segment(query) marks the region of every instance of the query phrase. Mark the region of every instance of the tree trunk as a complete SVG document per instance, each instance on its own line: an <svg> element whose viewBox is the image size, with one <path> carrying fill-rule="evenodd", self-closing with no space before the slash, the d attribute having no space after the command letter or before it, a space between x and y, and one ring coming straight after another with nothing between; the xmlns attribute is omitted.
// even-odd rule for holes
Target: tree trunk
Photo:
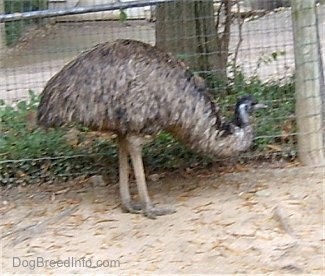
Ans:
<svg viewBox="0 0 325 276"><path fill-rule="evenodd" d="M303 164L308 165L323 165L325 160L324 155L323 134L322 127L322 109L321 86L320 58L317 37L316 5L315 0L292 0L292 14L294 37L294 43L296 74L296 114L298 130L298 145L299 157Z"/></svg>
<svg viewBox="0 0 325 276"><path fill-rule="evenodd" d="M156 45L166 51L170 52L186 62L191 69L198 72L205 77L211 76L214 81L220 82L224 85L227 81L227 65L230 24L230 20L225 26L222 33L218 35L218 27L215 21L213 0L197 1L191 1L177 0L174 2L166 3L158 5L156 11ZM223 0L225 9L230 6L230 0ZM230 14L226 19L230 18ZM217 22L221 22L219 19Z"/></svg>

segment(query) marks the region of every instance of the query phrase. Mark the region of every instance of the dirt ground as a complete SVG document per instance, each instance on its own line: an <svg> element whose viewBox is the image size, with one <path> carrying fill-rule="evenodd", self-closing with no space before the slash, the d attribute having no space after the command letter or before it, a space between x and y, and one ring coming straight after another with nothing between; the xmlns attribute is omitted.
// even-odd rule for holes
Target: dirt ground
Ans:
<svg viewBox="0 0 325 276"><path fill-rule="evenodd" d="M325 168L309 168L295 167L282 169L258 168L249 167L232 173L220 172L198 172L194 173L166 175L162 178L152 177L148 184L153 202L175 206L177 213L152 220L141 216L121 212L117 183L104 181L98 176L87 179L80 178L73 182L1 188L1 221L2 259L3 273L128 273L212 273L216 274L237 273L311 273L320 275L324 273L324 184Z"/></svg>

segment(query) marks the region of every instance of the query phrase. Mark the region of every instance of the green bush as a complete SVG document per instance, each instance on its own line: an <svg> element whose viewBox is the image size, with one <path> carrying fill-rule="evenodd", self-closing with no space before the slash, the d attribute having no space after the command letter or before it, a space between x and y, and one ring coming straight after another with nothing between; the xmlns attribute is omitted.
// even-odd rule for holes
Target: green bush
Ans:
<svg viewBox="0 0 325 276"><path fill-rule="evenodd" d="M0 183L5 184L16 182L30 182L44 180L48 180L59 177L73 176L82 172L86 174L90 172L95 173L103 167L101 153L104 152L110 156L109 162L113 163L108 167L113 167L117 162L111 158L116 156L116 149L115 145L98 141L94 141L89 147L76 147L68 142L66 138L69 129L53 129L45 130L36 126L34 119L35 114L38 103L38 99L32 91L30 91L30 101L20 101L15 107L0 103L0 120L1 124L0 149ZM82 128L80 140L86 134L86 130Z"/></svg>
<svg viewBox="0 0 325 276"><path fill-rule="evenodd" d="M19 12L27 12L47 9L47 5L48 1L46 0L4 0L4 5L5 13L8 14ZM30 20L23 20L10 22L6 22L5 25L6 41L8 46L14 44L21 36L24 31L26 26L32 24L37 24L41 23L41 19L32 19Z"/></svg>
<svg viewBox="0 0 325 276"><path fill-rule="evenodd" d="M253 94L259 101L268 105L268 108L255 115L256 133L257 138L254 142L253 149L261 151L264 151L267 145L289 144L282 148L282 150L289 151L293 154L295 154L295 150L296 138L294 134L296 131L295 119L294 115L295 110L294 85L293 78L285 81L270 81L266 83L262 83L261 80L256 77L246 80L240 72L236 77L234 81L230 86L230 96L225 99L232 104L236 101L236 97L247 94ZM287 135L288 141L280 140Z"/></svg>

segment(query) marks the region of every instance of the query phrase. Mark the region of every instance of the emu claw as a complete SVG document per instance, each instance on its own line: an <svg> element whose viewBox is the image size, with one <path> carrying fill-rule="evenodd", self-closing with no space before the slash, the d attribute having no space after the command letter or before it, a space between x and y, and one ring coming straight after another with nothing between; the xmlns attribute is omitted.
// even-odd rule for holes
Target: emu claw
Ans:
<svg viewBox="0 0 325 276"><path fill-rule="evenodd" d="M172 214L176 212L177 211L171 208L166 207L162 208L157 208L150 205L148 207L147 205L143 211L144 216L145 216L151 219L156 219L157 216L161 216L169 214Z"/></svg>

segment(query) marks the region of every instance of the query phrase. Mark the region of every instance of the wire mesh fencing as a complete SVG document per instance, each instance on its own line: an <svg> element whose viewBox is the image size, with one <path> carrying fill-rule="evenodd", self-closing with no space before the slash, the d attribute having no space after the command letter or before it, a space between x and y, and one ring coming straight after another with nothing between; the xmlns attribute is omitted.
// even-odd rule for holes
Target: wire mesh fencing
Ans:
<svg viewBox="0 0 325 276"><path fill-rule="evenodd" d="M99 43L121 39L133 39L155 45L172 54L189 66L191 70L205 79L209 94L220 107L223 115L231 119L237 98L246 94L252 94L260 101L268 105L268 109L257 114L255 119L256 133L252 147L241 157L252 160L270 158L296 160L299 129L296 122L295 73L295 56L292 11L288 1L239 1L233 0L211 1L84 1L26 0L5 0L0 2L3 15L0 19L1 44L0 85L1 112L0 163L2 184L18 180L26 181L24 177L49 179L54 175L67 177L83 174L101 173L107 170L107 164L116 171L117 158L116 149L111 142L112 136L94 132L80 126L65 129L45 131L37 127L35 120L35 112L38 102L38 97L48 80L68 62L82 52ZM153 168L176 168L183 165L207 164L212 160L188 152L165 133L145 149L145 160ZM324 53L324 37L325 5L317 5L318 42L320 53ZM19 13L25 14L27 19L19 19ZM315 116L321 116L318 109Z"/></svg>

